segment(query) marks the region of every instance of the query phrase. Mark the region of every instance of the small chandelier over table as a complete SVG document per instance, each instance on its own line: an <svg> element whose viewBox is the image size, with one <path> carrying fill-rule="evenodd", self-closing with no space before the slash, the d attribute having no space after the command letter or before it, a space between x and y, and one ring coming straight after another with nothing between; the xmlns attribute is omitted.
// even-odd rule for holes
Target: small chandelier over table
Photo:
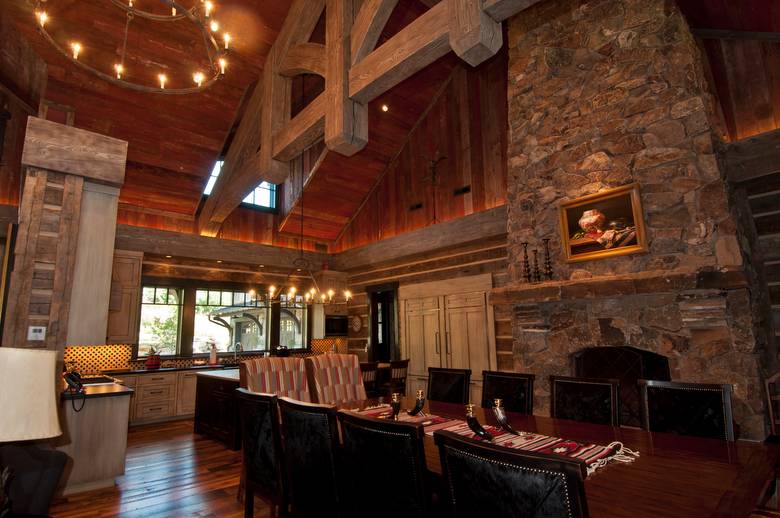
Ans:
<svg viewBox="0 0 780 518"><path fill-rule="evenodd" d="M228 32L221 31L220 25L213 15L216 4L210 0L194 0L194 5L188 9L180 4L181 0L155 0L170 8L170 14L159 14L146 11L137 7L140 0L110 0L113 5L127 13L120 54L116 62L110 68L102 69L91 66L85 58L89 50L75 36L64 45L53 38L47 29L48 25L56 22L45 9L46 0L35 0L35 15L38 29L45 39L66 58L81 68L112 84L137 91L149 93L174 94L186 94L199 92L208 88L224 76L228 63L226 57L230 48L231 36ZM202 70L194 70L186 82L194 86L171 88L172 79L162 69L155 75L149 75L150 84L142 84L128 80L129 71L126 62L128 35L131 23L137 18L158 22L171 22L188 21L194 25L202 35L209 64Z"/></svg>

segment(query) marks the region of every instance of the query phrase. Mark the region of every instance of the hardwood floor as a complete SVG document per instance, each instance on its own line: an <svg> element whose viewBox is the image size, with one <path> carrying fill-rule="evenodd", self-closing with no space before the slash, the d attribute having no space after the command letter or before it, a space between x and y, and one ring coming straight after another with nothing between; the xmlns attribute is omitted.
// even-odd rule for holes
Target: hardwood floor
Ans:
<svg viewBox="0 0 780 518"><path fill-rule="evenodd" d="M54 518L163 517L243 517L243 504L236 500L241 464L240 452L230 451L220 443L194 434L192 421L188 420L131 428L128 437L126 472L115 487L83 493L59 499L52 505L51 513ZM255 517L269 518L269 508L256 498Z"/></svg>

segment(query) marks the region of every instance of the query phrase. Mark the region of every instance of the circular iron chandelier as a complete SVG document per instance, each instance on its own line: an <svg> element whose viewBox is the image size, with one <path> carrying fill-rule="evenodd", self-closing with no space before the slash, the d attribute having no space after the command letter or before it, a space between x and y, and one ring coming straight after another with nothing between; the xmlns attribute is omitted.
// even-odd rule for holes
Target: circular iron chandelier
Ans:
<svg viewBox="0 0 780 518"><path fill-rule="evenodd" d="M51 36L46 27L51 19L45 8L46 0L36 0L34 10L39 32L57 51L74 64L83 69L114 85L145 93L174 94L188 94L200 92L210 87L224 76L227 66L227 59L231 38L230 33L221 32L221 42L218 41L220 28L218 21L211 15L215 6L211 0L195 0L195 5L189 9L184 7L176 0L157 0L170 9L170 14L158 14L134 7L137 0L110 0L114 5L127 13L119 59L113 65L113 74L102 71L79 59L83 49L82 43L74 40L69 42L69 47L65 48ZM128 35L131 23L137 18L158 22L174 22L187 20L194 25L202 36L209 64L207 71L198 70L193 73L192 80L195 86L180 88L167 88L169 77L163 71L157 75L157 86L140 84L127 79L125 64Z"/></svg>

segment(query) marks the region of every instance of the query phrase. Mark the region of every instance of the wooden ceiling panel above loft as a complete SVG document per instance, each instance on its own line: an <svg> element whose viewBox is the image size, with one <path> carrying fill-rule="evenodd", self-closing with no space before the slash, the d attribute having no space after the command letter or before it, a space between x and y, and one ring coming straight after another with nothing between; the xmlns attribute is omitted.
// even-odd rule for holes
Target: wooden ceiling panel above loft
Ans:
<svg viewBox="0 0 780 518"><path fill-rule="evenodd" d="M719 99L727 131L725 140L741 140L754 135L780 128L780 4L775 0L742 0L738 2L726 0L677 0L708 59L714 89Z"/></svg>

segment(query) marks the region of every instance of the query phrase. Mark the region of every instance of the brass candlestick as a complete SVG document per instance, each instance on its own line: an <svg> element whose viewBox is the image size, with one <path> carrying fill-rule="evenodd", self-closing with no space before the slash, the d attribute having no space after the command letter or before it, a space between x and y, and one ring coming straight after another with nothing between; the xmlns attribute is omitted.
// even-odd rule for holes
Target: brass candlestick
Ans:
<svg viewBox="0 0 780 518"><path fill-rule="evenodd" d="M391 398L391 402L392 416L393 420L398 420L398 415L400 411L401 403L400 396L402 395L399 393L392 393Z"/></svg>
<svg viewBox="0 0 780 518"><path fill-rule="evenodd" d="M538 250L534 248L533 253L533 282L541 282L541 275L539 266L538 261Z"/></svg>

